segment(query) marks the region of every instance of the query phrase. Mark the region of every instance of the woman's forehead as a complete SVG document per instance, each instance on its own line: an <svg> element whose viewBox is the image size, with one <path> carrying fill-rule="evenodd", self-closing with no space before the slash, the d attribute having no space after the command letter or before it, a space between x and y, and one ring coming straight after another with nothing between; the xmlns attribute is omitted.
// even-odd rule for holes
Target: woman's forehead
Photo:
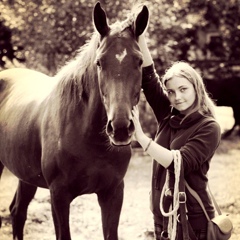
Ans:
<svg viewBox="0 0 240 240"><path fill-rule="evenodd" d="M189 86L193 84L187 79L188 78L177 76L173 76L173 77L166 81L165 84L165 85L167 89L176 89L182 86Z"/></svg>

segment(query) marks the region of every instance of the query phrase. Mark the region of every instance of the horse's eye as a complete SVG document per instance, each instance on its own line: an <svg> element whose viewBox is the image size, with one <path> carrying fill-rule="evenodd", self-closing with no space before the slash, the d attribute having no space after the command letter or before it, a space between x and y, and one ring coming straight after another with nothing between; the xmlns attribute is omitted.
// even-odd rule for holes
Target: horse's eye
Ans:
<svg viewBox="0 0 240 240"><path fill-rule="evenodd" d="M143 60L141 58L139 61L139 65L140 67L143 63Z"/></svg>

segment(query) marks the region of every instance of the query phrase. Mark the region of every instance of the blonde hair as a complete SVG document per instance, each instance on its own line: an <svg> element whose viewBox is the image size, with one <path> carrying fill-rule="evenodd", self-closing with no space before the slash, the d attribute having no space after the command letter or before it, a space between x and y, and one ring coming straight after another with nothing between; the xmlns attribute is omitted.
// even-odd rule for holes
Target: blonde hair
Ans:
<svg viewBox="0 0 240 240"><path fill-rule="evenodd" d="M200 74L192 67L187 63L182 61L178 61L178 62L173 63L173 65L166 71L164 76L162 78L162 82L165 87L166 87L166 82L174 77L174 76L179 77L183 77L193 84L196 93L196 97L195 106L192 112L194 111L198 111L199 112L203 115L208 115L214 117L215 117L215 112L214 108L215 104L209 96L207 92L202 78Z"/></svg>

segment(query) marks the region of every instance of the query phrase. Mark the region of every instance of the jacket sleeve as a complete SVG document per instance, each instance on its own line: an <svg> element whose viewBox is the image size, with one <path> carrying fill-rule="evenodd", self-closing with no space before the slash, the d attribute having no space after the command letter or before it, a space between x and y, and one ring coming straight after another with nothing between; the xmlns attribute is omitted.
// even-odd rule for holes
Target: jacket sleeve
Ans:
<svg viewBox="0 0 240 240"><path fill-rule="evenodd" d="M209 163L216 150L219 145L221 138L221 132L220 127L217 122L213 121L212 121L205 124L194 133L188 140L188 141L180 150L183 159L184 167L186 174L189 172L201 169L205 175L209 168ZM203 163L204 163L207 162L207 169L202 169L201 167Z"/></svg>
<svg viewBox="0 0 240 240"><path fill-rule="evenodd" d="M209 163L215 152L220 143L221 137L221 132L219 124L215 121L209 121L204 124L194 131L188 139L186 143L179 148L182 157L184 168L185 176L192 172L202 171L202 175L206 175L206 174L209 169ZM173 171L174 164L172 163L169 167L170 171ZM176 146L173 147L177 150Z"/></svg>
<svg viewBox="0 0 240 240"><path fill-rule="evenodd" d="M169 100L168 100L166 91L164 91L162 84L157 73L156 72L154 65L153 64L151 65L143 68L142 88L145 96L154 113L157 120L159 123L170 111L170 105Z"/></svg>

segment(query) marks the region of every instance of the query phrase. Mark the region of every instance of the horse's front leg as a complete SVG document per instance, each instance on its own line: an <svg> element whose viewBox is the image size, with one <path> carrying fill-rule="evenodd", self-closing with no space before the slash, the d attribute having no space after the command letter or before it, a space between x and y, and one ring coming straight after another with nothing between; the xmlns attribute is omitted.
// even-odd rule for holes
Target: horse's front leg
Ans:
<svg viewBox="0 0 240 240"><path fill-rule="evenodd" d="M59 240L71 240L69 221L70 204L72 200L69 193L68 192L67 188L58 186L56 187L50 187L51 201L52 213L55 229L56 235L56 239Z"/></svg>
<svg viewBox="0 0 240 240"><path fill-rule="evenodd" d="M102 221L104 240L118 240L118 227L120 215L122 207L123 199L123 194L124 184L123 182L111 191L104 191L100 193L97 194L100 207L101 207Z"/></svg>

